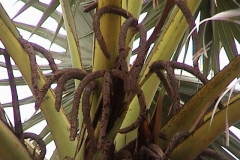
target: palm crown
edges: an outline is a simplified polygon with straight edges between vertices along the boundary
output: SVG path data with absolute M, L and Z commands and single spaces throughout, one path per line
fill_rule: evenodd
M 15 98 L 10 104 L 2 104 L 3 108 L 12 106 L 15 114 L 15 125 L 12 129 L 3 116 L 1 126 L 1 139 L 2 143 L 0 149 L 3 159 L 33 159 L 34 156 L 42 160 L 45 155 L 45 146 L 53 140 L 57 148 L 51 159 L 126 159 L 204 159 L 208 157 L 220 159 L 233 159 L 232 155 L 239 158 L 239 140 L 235 134 L 227 130 L 225 134 L 226 124 L 239 128 L 239 108 L 240 100 L 239 93 L 234 89 L 229 98 L 226 94 L 218 105 L 217 99 L 230 83 L 239 76 L 240 59 L 237 47 L 240 40 L 239 13 L 239 1 L 211 1 L 203 0 L 189 1 L 173 0 L 153 1 L 131 0 L 99 0 L 98 2 L 78 0 L 74 1 L 54 0 L 47 4 L 32 0 L 22 0 L 25 4 L 17 13 L 16 17 L 31 6 L 43 12 L 43 16 L 37 25 L 33 26 L 18 22 L 12 22 L 2 8 L 1 13 L 1 26 L 0 38 L 5 48 L 0 50 L 5 58 L 5 64 L 9 74 L 9 80 L 1 80 L 3 86 L 8 81 L 12 91 L 12 97 L 17 97 L 15 85 L 28 85 L 34 96 L 19 100 Z M 65 49 L 64 53 L 49 51 L 41 47 L 41 44 L 30 43 L 20 37 L 16 27 L 20 28 L 47 39 Z M 19 105 L 26 104 L 35 102 L 35 108 L 42 110 L 23 123 L 16 115 L 20 116 Z M 23 132 L 43 120 L 47 120 L 47 125 L 39 135 Z M 55 32 L 41 26 L 49 16 L 58 22 L 58 26 Z M 201 21 L 207 18 L 214 17 L 216 21 L 208 21 L 206 25 L 202 24 L 199 28 L 191 33 L 192 39 L 187 38 L 194 26 L 198 16 Z M 220 51 L 223 47 L 230 63 L 221 71 Z M 35 55 L 46 58 L 50 65 L 37 65 L 35 61 Z M 192 65 L 177 62 L 184 53 L 184 58 L 194 57 Z M 174 73 L 174 68 L 189 72 L 195 76 L 190 76 Z M 22 77 L 14 78 L 11 73 L 12 68 L 21 71 Z M 141 39 L 137 49 L 132 49 L 133 43 L 137 38 Z M 138 18 L 141 13 L 146 13 L 145 18 L 138 24 Z M 146 33 L 154 27 L 151 37 L 146 40 Z M 130 59 L 131 55 L 137 55 L 136 60 L 130 65 Z M 59 34 L 60 28 L 65 28 L 67 35 Z M 26 138 L 33 138 L 38 143 L 30 143 Z M 13 59 L 16 65 L 10 65 L 9 56 Z M 60 5 L 62 9 L 62 14 L 55 9 Z M 54 83 L 58 85 L 53 91 L 50 86 Z M 42 74 L 46 70 L 52 70 L 51 74 Z M 206 78 L 212 72 L 211 82 Z M 58 64 L 54 64 L 54 59 L 62 62 Z M 229 137 L 229 145 L 223 141 Z M 39 145 L 39 151 L 34 149 L 35 145 Z M 212 122 L 210 117 L 216 112 Z M 192 55 L 188 54 L 187 49 L 191 50 Z M 231 154 L 222 148 L 223 145 Z M 25 143 L 27 147 L 18 144 Z M 37 153 L 32 157 L 32 151 Z M 181 51 L 185 47 L 186 53 Z

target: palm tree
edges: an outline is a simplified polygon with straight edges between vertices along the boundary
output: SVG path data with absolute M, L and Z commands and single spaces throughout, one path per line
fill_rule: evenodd
M 239 14 L 239 0 L 221 1 L 195 0 L 177 1 L 167 0 L 159 1 L 125 0 L 101 0 L 97 2 L 77 0 L 76 1 L 52 0 L 48 5 L 32 0 L 22 0 L 25 4 L 16 16 L 31 6 L 43 12 L 43 16 L 37 25 L 33 26 L 18 22 L 11 21 L 2 7 L 0 14 L 0 38 L 5 48 L 0 50 L 5 58 L 5 63 L 9 76 L 9 80 L 1 80 L 1 85 L 5 85 L 8 81 L 11 88 L 13 100 L 11 104 L 2 104 L 2 108 L 12 106 L 14 111 L 14 127 L 12 127 L 3 114 L 1 114 L 0 131 L 0 151 L 1 159 L 44 159 L 45 153 L 45 146 L 53 140 L 57 148 L 50 160 L 61 159 L 187 159 L 206 159 L 210 158 L 223 159 L 233 159 L 232 155 L 239 158 L 240 143 L 236 135 L 230 131 L 226 130 L 226 124 L 239 128 L 240 112 L 239 113 L 240 94 L 234 89 L 229 100 L 227 95 L 222 98 L 222 102 L 217 103 L 217 99 L 230 83 L 240 75 L 240 59 L 236 46 L 240 39 L 240 28 L 238 24 L 233 22 Z M 21 37 L 16 27 L 20 28 L 47 39 L 66 49 L 64 53 L 53 52 L 42 48 L 40 44 L 29 43 Z M 35 108 L 42 110 L 21 124 L 20 118 L 19 105 L 26 104 L 35 102 Z M 200 25 L 198 32 L 192 32 L 193 46 L 187 37 L 194 26 L 194 21 L 199 15 L 200 21 L 218 14 L 223 14 L 220 18 L 226 21 L 210 21 L 206 26 Z M 187 50 L 193 47 L 194 59 L 193 67 L 177 61 L 184 46 L 187 54 Z M 31 89 L 33 96 L 22 100 L 18 100 L 15 85 L 26 85 Z M 23 132 L 43 120 L 47 120 L 47 125 L 39 135 Z M 58 22 L 58 28 L 53 32 L 40 26 L 50 16 Z M 224 69 L 220 70 L 220 51 L 222 47 L 225 51 L 230 62 Z M 49 61 L 49 65 L 37 66 L 35 59 L 35 54 L 45 58 Z M 189 72 L 196 77 L 173 73 L 174 68 Z M 23 77 L 13 78 L 12 69 L 18 69 Z M 208 44 L 207 58 L 200 55 L 201 51 L 205 48 L 204 44 Z M 147 13 L 141 24 L 138 24 L 137 19 L 141 13 Z M 146 31 L 155 27 L 152 35 L 146 41 Z M 133 41 L 140 38 L 139 47 L 132 50 Z M 67 33 L 67 37 L 58 33 L 60 28 L 64 28 Z M 130 65 L 130 56 L 137 54 L 135 62 Z M 52 83 L 58 84 L 54 90 L 50 88 Z M 55 9 L 60 5 L 62 9 L 62 14 Z M 42 74 L 46 70 L 52 70 L 51 74 Z M 206 78 L 211 72 L 213 75 L 210 81 Z M 56 65 L 53 59 L 57 59 L 62 62 Z M 218 106 L 214 115 L 213 111 L 215 103 Z M 12 58 L 16 65 L 11 65 L 10 58 Z M 31 143 L 28 138 L 37 141 Z M 227 152 L 223 147 L 232 153 Z

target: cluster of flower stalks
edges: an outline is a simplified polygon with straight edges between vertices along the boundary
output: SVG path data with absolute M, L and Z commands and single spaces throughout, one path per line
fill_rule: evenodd
M 126 20 L 122 25 L 120 30 L 118 48 L 118 55 L 111 69 L 107 70 L 99 70 L 89 73 L 82 69 L 72 68 L 58 70 L 58 69 L 50 52 L 36 44 L 31 43 L 21 38 L 18 40 L 29 56 L 31 68 L 31 76 L 33 92 L 36 99 L 35 106 L 36 111 L 40 106 L 47 92 L 51 85 L 56 82 L 57 86 L 55 90 L 56 99 L 55 104 L 56 111 L 59 111 L 61 106 L 62 94 L 65 89 L 66 82 L 71 79 L 76 79 L 81 81 L 74 94 L 74 98 L 72 108 L 70 122 L 70 140 L 74 140 L 78 135 L 78 117 L 79 105 L 81 104 L 83 116 L 83 120 L 88 134 L 85 151 L 86 157 L 90 158 L 98 148 L 102 150 L 102 159 L 137 159 L 150 158 L 167 160 L 171 154 L 172 150 L 184 139 L 190 135 L 187 131 L 182 131 L 175 134 L 169 142 L 167 148 L 163 149 L 159 148 L 155 140 L 149 136 L 144 139 L 140 135 L 133 141 L 119 151 L 115 151 L 114 140 L 106 140 L 105 138 L 114 125 L 113 123 L 119 116 L 127 111 L 129 105 L 134 97 L 137 96 L 139 104 L 140 110 L 138 117 L 132 124 L 124 128 L 119 129 L 118 133 L 125 134 L 137 128 L 142 128 L 145 123 L 149 124 L 147 121 L 147 113 L 145 97 L 138 83 L 138 78 L 145 61 L 149 43 L 146 39 L 146 30 L 144 25 L 138 23 L 138 20 L 132 16 L 129 12 L 121 8 L 114 6 L 106 6 L 96 11 L 93 20 L 93 29 L 97 40 L 103 53 L 107 59 L 111 59 L 111 54 L 107 47 L 100 29 L 100 20 L 102 15 L 112 13 L 124 17 Z M 182 63 L 171 61 L 156 61 L 150 65 L 150 72 L 155 72 L 159 78 L 173 104 L 172 112 L 176 115 L 182 107 L 180 103 L 179 90 L 178 82 L 174 73 L 174 69 L 182 69 L 194 75 L 205 85 L 208 81 L 199 70 L 196 62 L 193 67 Z M 46 82 L 40 90 L 38 87 L 38 76 L 36 59 L 35 55 L 35 51 L 39 51 L 48 61 L 53 74 Z M 126 43 L 126 39 L 128 30 L 132 30 L 139 33 L 140 37 L 140 43 L 137 52 L 137 58 L 130 68 L 126 59 L 127 59 L 130 49 Z M 102 94 L 101 101 L 98 107 L 98 112 L 92 120 L 90 116 L 90 110 L 91 106 L 90 99 L 91 95 L 96 88 L 102 88 Z M 191 28 L 194 28 L 194 23 L 191 13 L 183 1 L 176 1 L 176 3 L 183 12 Z M 45 145 L 38 136 L 27 133 L 22 137 L 27 138 L 31 138 L 37 141 L 40 147 L 41 153 L 38 159 L 43 159 L 46 152 Z M 219 159 L 223 159 L 223 157 L 213 150 L 205 149 L 202 154 Z M 194 42 L 195 54 L 198 50 L 197 43 L 197 35 L 195 34 Z M 88 11 L 98 6 L 96 2 L 85 9 Z M 100 125 L 98 135 L 95 134 L 96 120 Z M 162 135 L 158 129 L 157 135 Z M 159 137 L 165 138 L 163 135 Z M 111 117 L 111 123 L 109 120 Z

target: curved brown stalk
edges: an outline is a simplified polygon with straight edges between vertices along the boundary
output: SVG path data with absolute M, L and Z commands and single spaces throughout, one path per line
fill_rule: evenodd
M 131 67 L 130 73 L 131 77 L 137 80 L 138 80 L 139 74 L 143 66 L 146 56 L 146 29 L 144 25 L 140 24 L 139 23 L 136 27 L 136 28 L 138 31 L 140 35 L 140 41 L 139 46 L 137 50 L 138 54 L 134 63 L 133 64 L 132 69 Z
M 18 40 L 21 45 L 22 45 L 24 49 L 27 53 L 29 57 L 31 72 L 31 78 L 33 90 L 34 97 L 35 96 L 36 98 L 39 93 L 38 84 L 38 80 L 39 76 L 37 70 L 37 66 L 36 61 L 35 52 L 33 48 L 30 43 L 22 38 L 19 38 Z
M 96 147 L 96 138 L 94 134 L 94 129 L 92 123 L 92 121 L 90 115 L 90 110 L 91 106 L 90 101 L 90 97 L 92 92 L 96 86 L 96 82 L 90 82 L 87 86 L 83 94 L 82 103 L 83 121 L 84 122 L 88 133 L 89 147 L 89 153 L 93 153 L 95 151 Z M 72 140 L 73 141 L 77 135 L 77 122 L 78 110 L 77 110 L 73 108 L 71 119 L 71 125 L 70 136 L 70 140 Z
M 168 63 L 173 67 L 171 68 L 181 69 L 190 73 L 197 77 L 203 84 L 205 84 L 209 81 L 201 72 L 201 71 L 193 67 L 186 64 L 177 62 L 176 61 L 172 61 Z
M 108 123 L 111 110 L 110 103 L 111 90 L 112 80 L 111 75 L 109 71 L 108 71 L 104 73 L 103 87 L 102 91 L 103 99 L 103 103 L 101 119 L 99 134 L 98 141 L 98 148 L 100 148 L 103 146 L 105 135 L 106 137 L 106 132 Z
M 44 48 L 37 44 L 30 42 L 29 43 L 33 48 L 35 50 L 41 53 L 46 59 L 49 63 L 49 65 L 53 73 L 57 71 L 58 69 L 53 57 L 52 56 L 50 52 Z
M 96 148 L 96 139 L 94 135 L 94 130 L 91 119 L 90 114 L 90 108 L 91 106 L 90 101 L 90 97 L 92 92 L 95 88 L 96 86 L 96 82 L 90 82 L 85 89 L 85 91 L 83 95 L 82 102 L 83 120 L 83 121 L 85 124 L 88 134 L 88 135 L 90 142 L 90 150 L 94 151 Z M 71 121 L 70 138 L 70 140 L 75 140 L 75 138 L 77 134 L 77 122 L 78 112 L 78 108 L 73 108 L 72 110 Z
M 167 62 L 170 66 L 171 65 L 172 68 L 177 69 L 181 69 L 188 72 L 192 74 L 196 77 L 204 84 L 205 84 L 209 81 L 201 72 L 201 71 L 189 65 L 182 63 L 174 61 L 169 61 Z M 155 61 L 155 62 L 151 64 L 150 69 L 150 70 L 155 71 L 159 70 L 164 69 L 164 68 L 163 64 L 164 65 L 163 61 L 159 60 L 161 61 Z
M 174 4 L 173 0 L 167 0 L 167 2 L 162 13 L 161 12 L 161 16 L 159 20 L 155 26 L 153 33 L 151 34 L 147 42 L 146 47 L 146 52 L 148 51 L 150 46 L 156 39 L 156 38 L 160 32 L 170 11 L 174 5 Z
M 163 156 L 163 160 L 168 160 L 170 155 L 171 155 L 171 154 L 173 150 L 182 140 L 187 138 L 189 136 L 189 132 L 185 131 L 179 131 L 181 132 L 177 132 L 173 137 L 169 143 L 165 151 Z
M 36 96 L 35 109 L 37 110 L 39 108 L 42 101 L 48 90 L 54 82 L 58 80 L 63 74 L 68 74 L 68 73 L 72 74 L 71 73 L 75 75 L 77 79 L 79 76 L 79 80 L 80 78 L 83 79 L 80 77 L 84 77 L 88 74 L 83 70 L 75 68 L 74 69 L 72 68 L 67 68 L 65 69 L 57 70 L 51 77 L 47 79 L 47 80 L 40 91 L 37 97 Z
M 140 126 L 140 125 L 144 118 L 146 118 L 146 104 L 144 95 L 139 85 L 135 83 L 131 83 L 131 88 L 132 88 L 134 89 L 130 89 L 136 94 L 138 98 L 140 108 L 139 115 L 135 121 L 136 122 L 134 122 L 130 125 L 126 127 L 119 130 L 119 133 L 124 134 L 129 132 L 135 129 Z M 133 96 L 129 95 L 127 100 L 129 103 L 134 96 L 132 93 Z
M 57 86 L 55 90 L 56 99 L 55 102 L 55 107 L 57 111 L 59 111 L 61 107 L 62 95 L 62 93 L 65 89 L 65 84 L 68 80 L 72 79 L 76 79 L 81 80 L 87 75 L 86 72 L 80 69 L 74 68 L 72 68 L 72 69 L 62 75 L 58 80 Z
M 102 153 L 101 160 L 109 160 L 114 158 L 114 154 L 115 148 L 113 140 L 110 140 L 106 142 L 104 146 L 102 151 L 104 151 Z
M 129 50 L 127 49 L 128 47 L 126 45 L 127 32 L 130 27 L 134 27 L 138 24 L 138 20 L 136 18 L 132 17 L 129 18 L 125 21 L 121 27 L 119 37 L 118 49 L 118 53 L 119 53 L 117 62 L 115 63 L 115 67 L 113 68 L 118 69 L 120 65 L 122 71 L 127 73 L 128 69 L 126 59 L 128 55 Z
M 121 8 L 114 6 L 113 6 L 109 5 L 111 6 L 106 6 L 99 9 L 97 11 L 94 16 L 93 21 L 93 29 L 95 33 L 95 36 L 98 42 L 103 53 L 106 57 L 108 59 L 110 59 L 110 54 L 108 50 L 104 39 L 100 29 L 100 20 L 102 15 L 108 13 L 116 14 L 124 17 L 125 18 L 129 18 L 131 15 L 131 13 Z
M 204 84 L 208 83 L 209 80 L 204 76 L 198 68 L 190 66 L 186 64 L 177 62 L 176 61 L 172 61 L 170 62 L 169 62 L 172 67 L 172 68 L 181 69 L 188 72 L 192 74 L 196 77 Z M 220 109 L 223 109 L 224 107 L 221 101 L 218 105 L 219 110 Z M 215 103 L 217 102 L 218 98 L 216 98 Z
M 34 133 L 25 132 L 24 134 L 23 132 L 23 138 L 25 139 L 29 138 L 37 142 L 38 145 L 41 151 L 37 158 L 35 159 L 38 160 L 44 160 L 46 153 L 46 147 L 45 143 L 41 138 L 40 136 Z
M 209 83 L 208 82 L 209 80 L 204 76 L 198 68 L 194 67 L 191 66 L 186 64 L 174 61 L 169 61 L 169 66 L 170 64 L 172 68 L 177 69 L 181 69 L 190 73 L 200 80 L 203 84 Z M 151 64 L 153 65 L 150 66 L 150 70 L 155 72 L 159 70 L 164 69 L 163 64 L 162 66 L 162 61 L 157 61 Z M 221 109 L 223 108 L 223 104 L 221 103 L 219 103 L 218 108 Z M 215 101 L 216 103 L 217 101 L 218 97 Z
M 131 131 L 137 128 L 141 123 L 144 118 L 145 118 L 146 114 L 145 110 L 146 108 L 146 104 L 144 95 L 140 87 L 136 81 L 132 79 L 127 74 L 122 71 L 114 69 L 112 69 L 111 72 L 112 75 L 121 79 L 124 81 L 124 91 L 128 94 L 127 101 L 127 105 L 129 104 L 134 97 L 136 95 L 137 95 L 140 107 L 139 115 L 137 119 L 129 126 L 125 128 L 119 130 L 119 133 L 123 134 Z
M 74 95 L 74 99 L 72 108 L 72 112 L 75 112 L 76 110 L 78 111 L 80 101 L 81 97 L 82 94 L 84 89 L 90 82 L 95 80 L 96 79 L 104 76 L 105 72 L 104 70 L 100 70 L 96 71 L 92 73 L 90 73 L 85 77 L 83 79 L 76 90 Z
M 159 147 L 159 146 L 155 144 L 151 144 L 150 146 L 146 147 L 147 146 L 142 146 L 139 151 L 139 154 L 137 156 L 140 158 L 145 155 L 150 158 L 150 157 L 156 160 L 161 160 L 163 156 L 163 152 Z
M 119 53 L 122 51 L 124 51 L 126 47 L 126 43 L 127 33 L 128 29 L 131 27 L 137 26 L 138 22 L 138 20 L 137 19 L 133 17 L 129 17 L 129 18 L 125 20 L 125 21 L 122 25 L 120 31 L 119 38 L 118 49 Z M 122 55 L 124 55 L 123 58 L 125 58 L 128 56 L 124 54 Z
M 81 97 L 82 94 L 84 89 L 88 84 L 96 79 L 104 76 L 105 72 L 104 70 L 100 70 L 96 71 L 92 73 L 90 73 L 85 77 L 83 79 L 76 90 L 75 95 L 74 93 L 74 98 L 72 110 L 72 118 L 75 119 L 77 118 L 78 114 L 79 105 Z
M 203 157 L 207 157 L 212 158 L 218 160 L 227 160 L 227 158 L 226 158 L 222 155 L 217 152 L 217 151 L 207 148 L 203 150 L 203 151 L 199 156 Z
M 168 95 L 172 101 L 174 100 L 171 87 L 167 79 L 164 74 L 164 73 L 161 72 L 163 71 L 158 70 L 156 71 L 155 72 L 159 78 L 166 91 Z
M 161 93 L 158 93 L 157 102 L 156 100 L 156 105 L 155 109 L 154 114 L 148 126 L 149 130 L 150 128 L 151 135 L 150 133 L 150 138 L 148 138 L 147 143 L 158 144 L 159 137 L 160 139 L 162 135 L 160 131 L 162 127 L 163 112 L 162 109 L 163 111 L 163 97 Z
M 181 107 L 179 93 L 179 89 L 177 80 L 175 76 L 174 71 L 171 66 L 170 63 L 170 62 L 161 61 L 157 61 L 157 63 L 155 61 L 154 64 L 159 64 L 157 65 L 159 66 L 155 68 L 161 69 L 159 68 L 166 70 L 167 74 L 168 75 L 171 87 L 171 93 L 173 101 L 173 113 L 175 114 L 179 111 Z M 151 64 L 150 69 L 153 70 L 155 69 L 153 65 L 153 68 Z
M 180 9 L 185 17 L 185 20 L 186 18 L 188 25 L 189 23 L 190 32 L 196 25 L 191 12 L 186 3 L 184 0 L 174 0 L 174 2 Z M 198 34 L 196 29 L 195 29 L 192 34 L 193 46 L 193 55 L 197 53 L 199 50 Z M 198 69 L 198 63 L 199 57 L 195 62 L 194 60 L 193 66 Z
M 41 89 L 37 97 L 36 96 L 35 109 L 37 110 L 39 108 L 42 101 L 44 97 L 48 90 L 54 82 L 58 80 L 62 75 L 72 69 L 73 68 L 66 68 L 68 69 L 63 69 L 59 70 L 55 73 L 49 78 L 47 80 Z
M 130 49 L 131 49 L 130 47 L 126 47 L 124 50 L 124 51 L 119 52 L 119 54 L 114 64 L 113 68 L 119 70 L 123 71 L 124 72 L 126 73 L 124 74 L 128 74 L 128 69 L 129 71 L 128 67 L 128 64 L 125 59 L 127 58 L 124 58 L 124 54 L 128 54 Z

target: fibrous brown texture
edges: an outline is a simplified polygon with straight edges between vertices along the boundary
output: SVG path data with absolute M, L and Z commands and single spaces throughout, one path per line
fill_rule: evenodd
M 37 156 L 36 160 L 44 160 L 46 153 L 46 147 L 45 143 L 40 136 L 34 133 L 26 132 L 24 134 L 23 132 L 23 137 L 24 139 L 28 139 L 28 138 L 37 142 L 38 146 L 40 150 L 40 154 Z
M 139 112 L 135 121 L 124 128 L 119 129 L 119 133 L 124 134 L 130 132 L 145 123 L 150 126 L 147 120 L 147 114 L 145 96 L 138 82 L 140 73 L 145 62 L 149 46 L 155 39 L 153 34 L 147 43 L 146 36 L 146 29 L 143 24 L 139 24 L 137 19 L 132 16 L 129 12 L 121 8 L 114 6 L 105 6 L 96 10 L 93 19 L 93 31 L 103 53 L 108 60 L 112 57 L 100 29 L 100 19 L 105 14 L 114 14 L 126 18 L 120 29 L 117 57 L 114 64 L 107 70 L 99 70 L 89 73 L 80 69 L 73 68 L 58 70 L 55 63 L 49 52 L 43 48 L 34 44 L 29 43 L 21 39 L 19 40 L 29 56 L 32 75 L 32 83 L 36 100 L 36 109 L 38 109 L 46 94 L 51 85 L 56 81 L 57 85 L 55 91 L 56 97 L 55 106 L 57 111 L 60 110 L 63 92 L 65 89 L 65 83 L 71 79 L 77 79 L 81 81 L 75 90 L 70 122 L 70 140 L 74 140 L 78 135 L 78 121 L 79 109 L 80 103 L 82 108 L 84 126 L 88 134 L 86 141 L 86 147 L 85 151 L 86 157 L 90 159 L 97 149 L 102 150 L 101 159 L 108 159 L 135 158 L 139 155 L 150 157 L 157 159 L 168 159 L 173 149 L 185 138 L 190 134 L 188 132 L 182 131 L 176 133 L 168 145 L 164 153 L 156 144 L 153 140 L 158 138 L 160 127 L 156 133 L 149 135 L 148 139 L 144 140 L 147 143 L 139 144 L 136 139 L 132 144 L 128 145 L 119 151 L 115 152 L 114 139 L 105 139 L 112 128 L 111 123 L 114 123 L 119 116 L 127 111 L 128 107 L 135 96 L 138 98 L 139 106 Z M 209 81 L 202 74 L 194 63 L 194 67 L 176 62 L 158 61 L 150 65 L 150 71 L 156 72 L 162 83 L 173 104 L 173 112 L 176 114 L 181 108 L 178 82 L 174 73 L 175 68 L 187 71 L 199 78 L 204 85 Z M 41 52 L 48 61 L 53 75 L 48 79 L 43 87 L 39 90 L 37 85 L 38 78 L 37 67 L 34 50 Z M 131 53 L 131 48 L 126 44 L 127 34 L 130 29 L 134 33 L 138 32 L 140 37 L 140 43 L 137 49 L 137 57 L 131 68 L 127 61 L 128 54 Z M 191 28 L 193 28 L 195 24 L 190 11 L 184 2 L 180 0 L 174 0 L 185 16 Z M 102 89 L 99 101 L 98 106 L 92 106 L 91 101 L 91 96 L 95 93 L 96 89 Z M 194 54 L 198 49 L 197 32 L 193 32 L 194 50 Z M 98 2 L 94 2 L 87 7 L 85 11 L 90 11 L 98 6 Z M 168 1 L 166 8 L 167 11 L 172 7 L 172 3 Z M 97 110 L 97 114 L 92 115 L 91 107 Z M 122 100 L 120 104 L 113 101 L 117 100 Z M 160 24 L 156 26 L 161 28 L 162 24 Z M 165 21 L 159 20 L 163 23 Z M 160 32 L 156 30 L 157 34 Z M 164 72 L 166 70 L 166 77 Z M 124 153 L 127 155 L 122 155 Z

